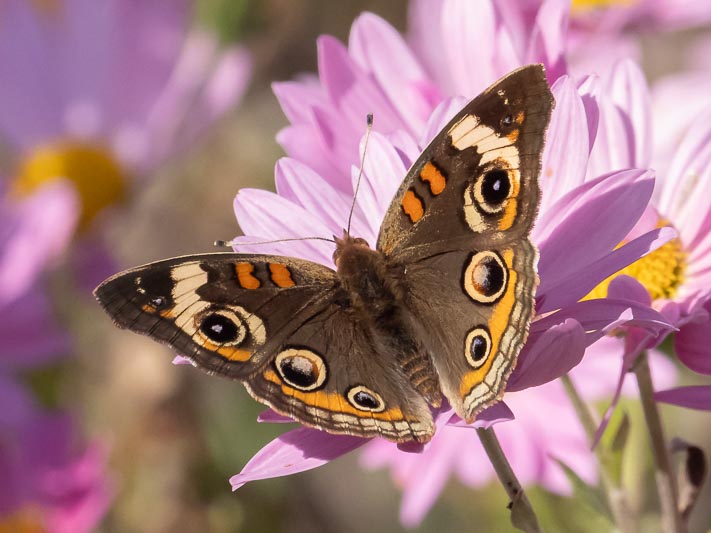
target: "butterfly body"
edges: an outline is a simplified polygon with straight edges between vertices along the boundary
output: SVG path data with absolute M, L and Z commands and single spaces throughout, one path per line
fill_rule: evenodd
M 334 269 L 302 259 L 270 255 L 226 253 L 180 257 L 138 267 L 109 278 L 96 291 L 97 299 L 118 325 L 167 344 L 206 372 L 241 381 L 254 398 L 309 426 L 332 432 L 368 437 L 379 436 L 398 442 L 427 442 L 435 432 L 432 411 L 446 399 L 461 418 L 471 422 L 479 411 L 499 400 L 525 340 L 533 312 L 537 253 L 529 238 L 538 202 L 538 176 L 545 132 L 553 103 L 542 66 L 530 65 L 503 78 L 471 102 L 438 134 L 410 169 L 387 211 L 375 247 L 346 232 L 335 240 Z
M 351 237 L 344 231 L 344 237 L 336 240 L 336 249 L 334 257 L 340 284 L 345 292 L 343 302 L 357 315 L 356 319 L 369 327 L 371 337 L 378 346 L 372 353 L 388 353 L 418 393 L 422 395 L 432 407 L 441 406 L 441 394 L 436 372 L 430 357 L 420 340 L 422 336 L 421 327 L 408 310 L 407 301 L 408 290 L 404 283 L 405 265 L 391 264 L 385 255 L 369 248 L 365 240 Z

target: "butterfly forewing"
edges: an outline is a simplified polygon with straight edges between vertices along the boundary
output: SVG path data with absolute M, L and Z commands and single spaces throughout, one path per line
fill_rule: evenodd
M 538 177 L 545 132 L 553 102 L 542 65 L 530 65 L 509 74 L 466 105 L 441 131 L 412 166 L 388 209 L 378 239 L 378 249 L 388 256 L 408 261 L 441 252 L 475 245 L 483 247 L 527 237 L 535 217 L 539 198 Z
M 299 321 L 320 307 L 331 292 L 336 282 L 335 272 L 318 264 L 286 257 L 234 254 L 207 254 L 165 260 L 129 270 L 111 278 L 98 287 L 95 294 L 106 311 L 119 326 L 143 334 L 168 345 L 203 369 L 237 379 L 247 376 L 263 365 L 269 354 L 282 338 L 298 327 Z

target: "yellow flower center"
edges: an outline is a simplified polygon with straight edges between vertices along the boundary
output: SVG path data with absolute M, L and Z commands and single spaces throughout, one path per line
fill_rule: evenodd
M 4 517 L 0 517 L 0 533 L 44 533 L 45 529 L 38 518 L 40 511 L 36 508 L 25 507 L 20 509 L 12 514 Z
M 14 186 L 14 192 L 23 195 L 27 195 L 43 184 L 54 179 L 65 178 L 73 183 L 79 195 L 82 207 L 80 227 L 85 229 L 98 213 L 106 207 L 122 200 L 126 194 L 126 180 L 123 171 L 108 149 L 91 144 L 74 142 L 59 142 L 38 147 L 21 162 Z
M 638 2 L 640 0 L 572 0 L 572 9 L 575 14 L 580 14 L 593 9 L 596 9 L 612 7 L 628 7 Z
M 683 283 L 686 264 L 686 253 L 680 238 L 676 237 L 657 249 L 609 277 L 593 289 L 584 299 L 603 298 L 607 296 L 608 286 L 612 279 L 619 275 L 628 275 L 633 277 L 643 285 L 650 294 L 653 300 L 660 299 L 669 299 L 675 297 L 678 287 Z M 663 227 L 669 225 L 667 221 L 661 219 L 656 227 Z

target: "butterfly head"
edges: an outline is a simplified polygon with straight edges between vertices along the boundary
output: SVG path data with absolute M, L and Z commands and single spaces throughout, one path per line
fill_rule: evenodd
M 346 230 L 343 230 L 343 234 L 340 238 L 334 235 L 334 239 L 336 244 L 336 249 L 333 254 L 333 261 L 339 271 L 344 258 L 356 253 L 366 251 L 371 251 L 369 244 L 365 239 L 351 236 Z

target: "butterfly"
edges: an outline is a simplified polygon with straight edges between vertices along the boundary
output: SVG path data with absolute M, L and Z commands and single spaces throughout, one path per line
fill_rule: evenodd
M 480 411 L 500 400 L 528 333 L 537 282 L 537 251 L 529 237 L 538 206 L 541 155 L 554 101 L 542 65 L 528 65 L 506 75 L 465 106 L 432 141 L 409 170 L 386 213 L 374 250 L 365 240 L 345 232 L 335 240 L 334 269 L 302 259 L 272 255 L 218 253 L 172 258 L 131 269 L 107 279 L 94 291 L 99 303 L 118 325 L 167 344 L 203 371 L 242 382 L 254 398 L 300 423 L 332 433 L 384 438 L 397 442 L 429 442 L 435 431 L 432 410 L 441 407 L 445 399 L 460 417 L 470 423 Z

